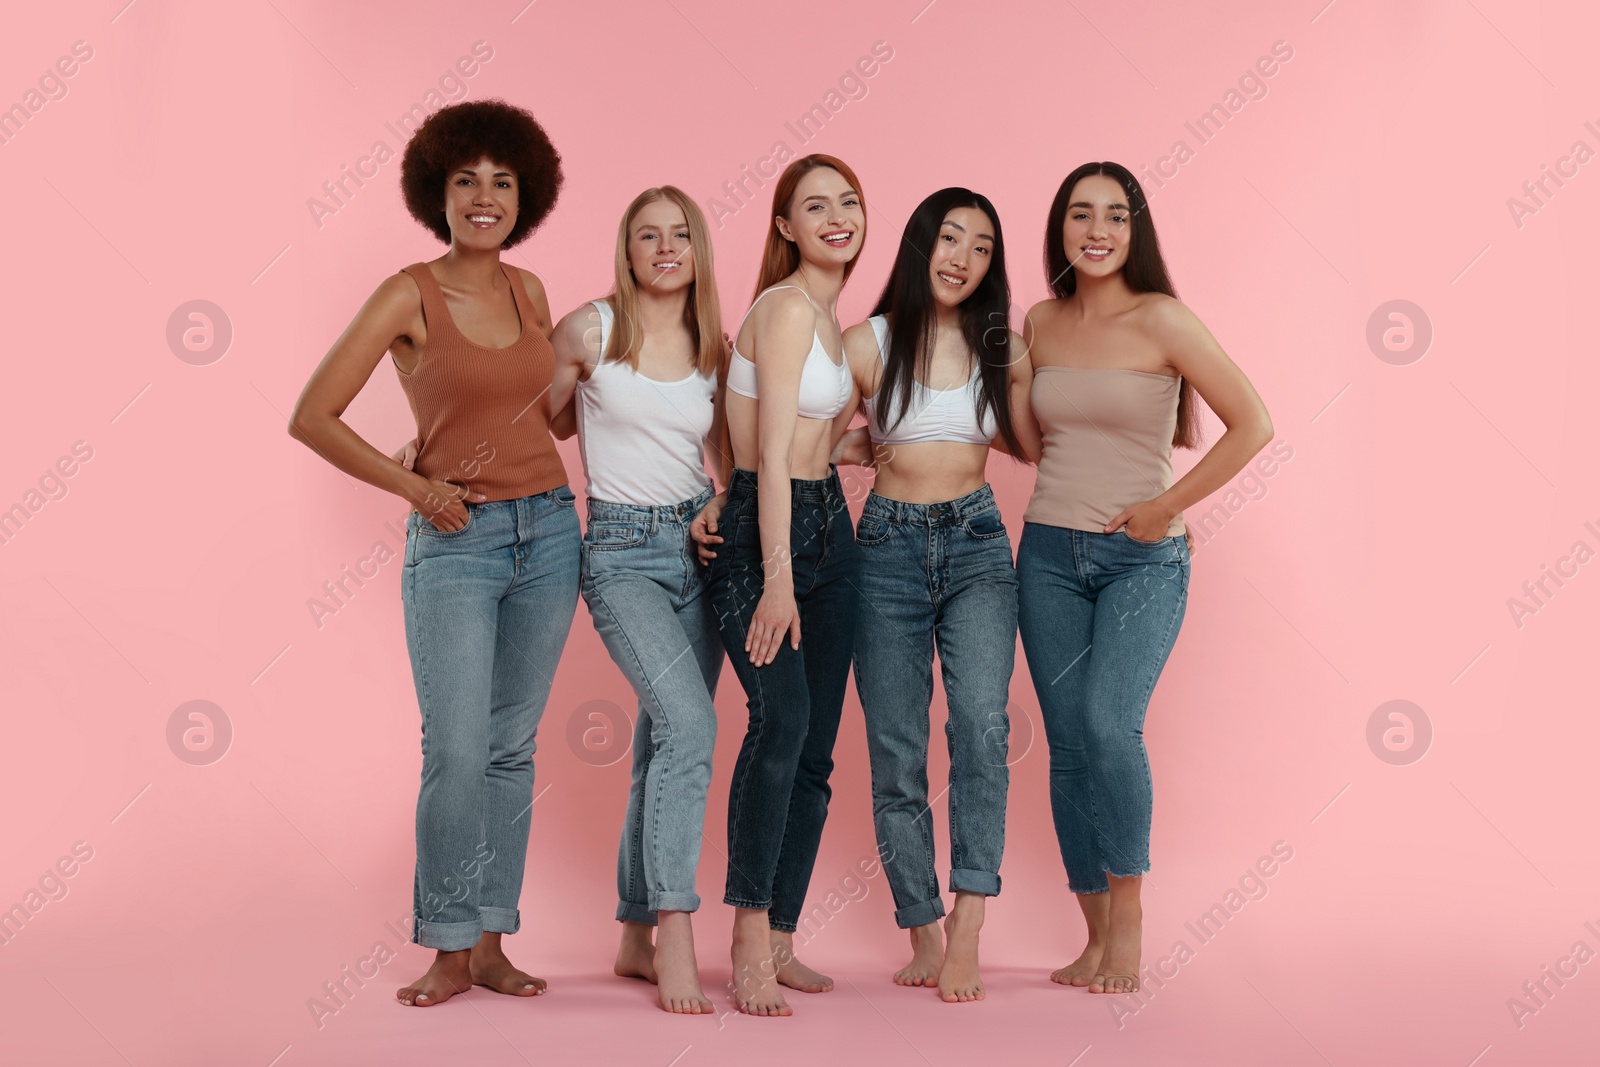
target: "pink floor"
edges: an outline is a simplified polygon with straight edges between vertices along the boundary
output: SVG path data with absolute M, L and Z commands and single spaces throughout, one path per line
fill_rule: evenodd
M 959 3 L 952 0 L 398 2 L 79 0 L 9 7 L 0 41 L 0 202 L 5 202 L 5 371 L 0 388 L 0 1067 L 306 1067 L 313 1064 L 815 1064 L 1559 1067 L 1600 1063 L 1600 852 L 1595 848 L 1600 521 L 1594 304 L 1600 224 L 1600 19 L 1593 4 L 1502 0 Z M 392 996 L 430 957 L 402 940 L 411 905 L 419 733 L 393 554 L 404 503 L 346 479 L 283 431 L 307 375 L 384 276 L 441 251 L 402 207 L 395 122 L 453 100 L 497 96 L 529 107 L 563 155 L 567 184 L 547 224 L 506 258 L 542 277 L 556 316 L 607 290 L 617 212 L 646 185 L 677 183 L 711 215 L 725 322 L 739 321 L 755 276 L 776 149 L 837 154 L 860 174 L 870 218 L 864 253 L 838 308 L 847 326 L 867 316 L 912 206 L 947 183 L 983 191 L 1004 217 L 1016 314 L 1041 298 L 1040 233 L 1056 183 L 1081 161 L 1118 159 L 1141 176 L 1178 292 L 1249 376 L 1273 415 L 1273 464 L 1244 472 L 1187 517 L 1201 532 L 1186 619 L 1146 722 L 1157 804 L 1143 931 L 1149 985 L 1139 998 L 1096 996 L 1047 981 L 1082 945 L 1051 826 L 1039 705 L 1018 656 L 1003 886 L 983 931 L 988 1000 L 956 1006 L 888 981 L 908 952 L 884 880 L 851 874 L 874 851 L 863 720 L 852 690 L 838 741 L 834 801 L 810 895 L 817 929 L 803 956 L 838 981 L 784 1019 L 666 1017 L 643 984 L 612 978 L 615 843 L 626 790 L 629 693 L 580 606 L 539 733 L 537 798 L 514 959 L 552 981 L 549 995 L 528 1002 L 476 990 L 434 1010 L 403 1009 Z M 699 880 L 698 944 L 707 982 L 724 1006 L 730 915 L 722 900 L 727 785 L 744 725 L 743 694 L 728 670 Z M 345 418 L 385 451 L 414 433 L 394 372 L 383 364 Z M 1033 474 L 996 456 L 989 475 L 1015 541 Z M 205 701 L 211 734 L 184 741 L 191 701 Z M 561 451 L 581 495 L 579 451 Z M 934 790 L 948 770 L 935 734 Z M 803 142 L 793 123 L 825 113 Z M 201 306 L 210 330 L 184 337 Z

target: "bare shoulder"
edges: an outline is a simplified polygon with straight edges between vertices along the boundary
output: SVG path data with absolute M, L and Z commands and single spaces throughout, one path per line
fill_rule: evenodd
M 1201 345 L 1213 343 L 1209 332 L 1199 318 L 1180 300 L 1162 293 L 1141 294 L 1140 301 L 1134 312 L 1136 326 L 1151 338 L 1166 353 L 1189 350 Z
M 816 320 L 816 309 L 804 292 L 796 287 L 771 288 L 760 296 L 754 308 L 754 317 L 765 327 L 783 329 L 789 328 L 806 329 L 814 327 Z
M 842 337 L 846 353 L 853 357 L 857 355 L 876 356 L 878 349 L 876 335 L 869 321 L 863 321 L 848 328 L 843 332 Z
M 397 271 L 381 281 L 362 309 L 362 315 L 372 318 L 393 329 L 395 337 L 410 331 L 414 325 L 420 325 L 423 307 L 422 292 L 416 280 L 405 271 Z
M 541 280 L 533 272 L 509 263 L 506 266 L 510 269 L 514 276 L 520 279 L 528 296 L 537 300 L 546 300 L 546 292 Z
M 844 355 L 859 388 L 866 395 L 870 396 L 876 393 L 883 366 L 883 359 L 880 352 L 876 335 L 869 321 L 864 321 L 847 328 L 842 335 Z
M 1063 298 L 1051 297 L 1040 301 L 1031 306 L 1026 313 L 1025 319 L 1036 324 L 1056 315 L 1066 302 Z
M 556 345 L 557 355 L 577 362 L 594 361 L 598 358 L 601 318 L 592 302 L 584 302 L 563 316 L 556 324 L 552 332 L 552 340 L 561 342 Z

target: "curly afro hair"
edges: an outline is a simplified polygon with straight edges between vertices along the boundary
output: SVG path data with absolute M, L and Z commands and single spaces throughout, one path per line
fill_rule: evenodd
M 563 183 L 561 159 L 542 127 L 529 112 L 497 98 L 445 106 L 423 121 L 404 149 L 401 171 L 401 187 L 409 213 L 447 245 L 452 237 L 444 212 L 445 185 L 450 172 L 488 157 L 517 175 L 519 208 L 516 222 L 501 247 L 513 248 L 533 232 L 551 212 Z

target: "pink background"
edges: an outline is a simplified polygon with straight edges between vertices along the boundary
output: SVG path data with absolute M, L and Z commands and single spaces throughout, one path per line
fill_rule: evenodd
M 0 34 L 0 104 L 19 102 L 78 40 L 93 49 L 51 99 L 0 147 L 0 191 L 7 203 L 8 398 L 0 448 L 0 507 L 40 505 L 0 548 L 4 846 L 0 908 L 22 901 L 77 841 L 93 852 L 0 950 L 0 1061 L 17 1064 L 820 1063 L 1444 1064 L 1593 1063 L 1600 964 L 1559 964 L 1580 941 L 1600 951 L 1600 867 L 1593 846 L 1593 661 L 1600 565 L 1583 566 L 1518 625 L 1507 599 L 1574 548 L 1600 549 L 1600 480 L 1591 461 L 1597 370 L 1580 295 L 1600 282 L 1593 254 L 1600 162 L 1518 220 L 1506 202 L 1580 141 L 1600 150 L 1600 93 L 1591 53 L 1600 18 L 1585 4 L 816 2 L 769 9 L 729 0 L 618 4 L 137 0 L 33 6 Z M 309 371 L 380 280 L 442 249 L 403 212 L 395 157 L 319 226 L 307 205 L 325 183 L 384 143 L 403 145 L 387 128 L 481 40 L 493 50 L 456 98 L 501 96 L 531 108 L 564 154 L 567 189 L 545 227 L 509 259 L 537 271 L 558 315 L 606 289 L 616 214 L 641 187 L 681 184 L 703 204 L 784 140 L 793 149 L 846 158 L 860 173 L 872 214 L 861 265 L 840 315 L 857 321 L 882 281 L 899 227 L 922 195 L 964 183 L 992 197 L 1011 237 L 1012 281 L 1021 310 L 1044 295 L 1038 248 L 1047 202 L 1064 174 L 1083 160 L 1117 159 L 1141 173 L 1186 140 L 1193 155 L 1153 185 L 1152 208 L 1179 292 L 1256 384 L 1291 452 L 1270 477 L 1244 485 L 1196 558 L 1182 636 L 1152 702 L 1147 729 L 1157 789 L 1144 959 L 1152 965 L 1183 940 L 1194 951 L 1161 987 L 1122 1001 L 1046 980 L 1079 950 L 1080 926 L 1056 855 L 1036 700 L 1019 655 L 1005 893 L 991 905 L 984 941 L 989 1000 L 950 1007 L 887 975 L 905 961 L 882 875 L 827 921 L 806 952 L 840 987 L 821 997 L 795 995 L 790 1021 L 667 1017 L 651 990 L 611 976 L 614 856 L 626 782 L 625 752 L 596 756 L 567 741 L 586 702 L 633 700 L 580 608 L 542 725 L 523 931 L 506 942 L 552 992 L 533 1002 L 476 992 L 429 1012 L 402 1010 L 392 991 L 424 969 L 432 953 L 408 944 L 420 723 L 403 643 L 396 561 L 317 627 L 307 602 L 380 543 L 397 548 L 398 500 L 351 482 L 283 432 Z M 723 1005 L 729 911 L 719 903 L 727 776 L 743 729 L 743 694 L 725 671 L 697 928 L 707 984 Z M 852 691 L 838 745 L 836 793 L 812 891 L 815 903 L 873 849 L 863 729 Z M 749 299 L 770 188 L 715 232 L 730 326 Z M 1375 308 L 1400 298 L 1420 306 L 1434 337 L 1420 360 L 1379 360 L 1366 325 Z M 168 723 L 191 700 L 220 707 L 234 732 L 223 759 L 191 765 L 169 746 Z M 392 448 L 411 433 L 402 392 L 386 363 L 347 415 L 370 440 Z M 823 98 L 876 41 L 894 53 L 806 147 L 785 126 Z M 231 322 L 229 349 L 179 360 L 166 340 L 169 317 L 203 299 Z M 1281 40 L 1294 50 L 1208 144 L 1186 129 Z M 1197 921 L 1281 840 L 1294 856 L 1203 945 L 1184 924 Z M 1387 763 L 1367 731 L 1382 703 L 1415 702 L 1432 725 Z M 306 1004 L 381 942 L 398 951 L 320 1027 Z M 1017 533 L 1032 474 L 998 458 L 990 468 L 1007 519 Z M 1527 1001 L 1523 983 L 1565 965 L 1564 985 Z

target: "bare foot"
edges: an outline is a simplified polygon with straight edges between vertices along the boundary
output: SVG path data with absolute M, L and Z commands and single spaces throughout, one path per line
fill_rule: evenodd
M 772 947 L 773 941 L 766 912 L 739 908 L 736 912 L 731 949 L 733 974 L 731 983 L 738 1008 L 743 1013 L 758 1016 L 788 1016 L 793 1014 L 779 988 L 776 976 L 778 968 L 773 959 Z
M 614 973 L 620 977 L 639 978 L 652 983 L 658 982 L 654 963 L 655 947 L 652 941 L 653 926 L 625 921 L 621 940 L 614 965 Z
M 958 891 L 955 905 L 945 924 L 946 947 L 938 978 L 941 998 L 947 1002 L 966 1002 L 985 999 L 986 995 L 980 975 L 978 953 L 979 935 L 984 919 L 985 897 L 978 893 Z
M 1101 960 L 1104 952 L 1104 945 L 1092 937 L 1081 955 L 1071 963 L 1051 973 L 1051 980 L 1060 984 L 1080 987 L 1088 985 L 1095 974 L 1099 973 Z
M 1091 993 L 1128 993 L 1139 989 L 1140 944 L 1142 929 L 1142 909 L 1139 898 L 1139 880 L 1138 876 L 1123 878 L 1111 876 L 1110 918 L 1106 948 L 1099 970 L 1091 979 L 1088 988 Z
M 833 980 L 800 962 L 794 953 L 792 932 L 771 931 L 772 959 L 778 964 L 777 981 L 784 986 L 807 993 L 819 993 L 831 991 L 834 986 Z
M 1110 901 L 1109 892 L 1074 894 L 1084 916 L 1088 932 L 1087 944 L 1080 956 L 1070 964 L 1053 972 L 1050 978 L 1056 983 L 1078 987 L 1087 986 L 1099 971 L 1107 940 L 1110 917 Z
M 515 967 L 502 951 L 500 934 L 486 932 L 470 952 L 469 971 L 473 983 L 504 994 L 527 997 L 543 994 L 548 986 L 545 980 L 530 975 Z
M 406 1005 L 427 1007 L 443 1003 L 457 993 L 465 992 L 472 984 L 469 962 L 470 950 L 437 951 L 435 961 L 421 978 L 396 992 L 397 1000 Z
M 937 921 L 909 929 L 913 955 L 912 961 L 894 974 L 893 979 L 896 984 L 908 986 L 931 986 L 937 984 L 944 953 L 943 935 Z
M 660 1004 L 668 1012 L 690 1014 L 714 1014 L 715 1007 L 702 991 L 695 957 L 690 913 L 681 911 L 661 911 L 659 920 L 652 972 L 658 979 Z

